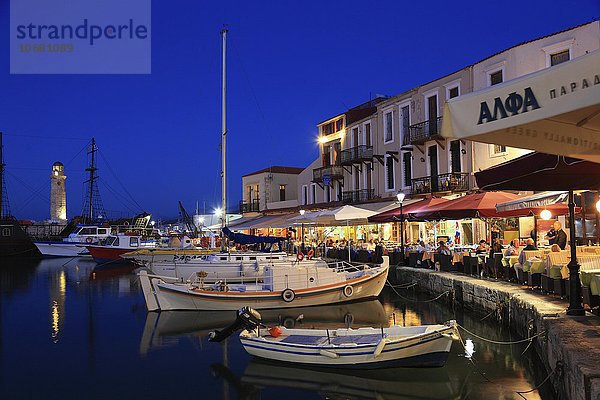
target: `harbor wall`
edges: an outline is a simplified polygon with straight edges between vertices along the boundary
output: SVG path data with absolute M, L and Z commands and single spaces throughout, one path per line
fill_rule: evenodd
M 550 379 L 559 398 L 578 400 L 600 400 L 600 349 L 594 347 L 600 337 L 600 318 L 595 316 L 575 317 L 566 316 L 565 311 L 568 304 L 565 300 L 535 292 L 528 288 L 514 284 L 492 280 L 486 280 L 461 274 L 455 274 L 400 266 L 396 271 L 396 276 L 400 284 L 415 282 L 417 290 L 436 296 L 447 292 L 447 296 L 443 296 L 437 301 L 446 301 L 470 311 L 487 315 L 491 313 L 499 322 L 524 338 L 532 336 L 542 332 L 546 332 L 534 340 L 532 345 L 543 364 L 548 374 L 557 369 Z

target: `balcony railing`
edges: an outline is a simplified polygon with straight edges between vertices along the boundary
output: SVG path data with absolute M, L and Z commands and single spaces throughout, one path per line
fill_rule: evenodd
M 374 198 L 374 189 L 360 189 L 362 190 L 346 191 L 342 192 L 342 201 L 344 204 L 348 204 L 365 202 Z
M 330 180 L 336 180 L 343 179 L 343 169 L 341 165 L 332 165 L 334 166 L 329 166 L 313 169 L 313 182 L 322 182 L 324 178 L 329 177 Z
M 244 201 L 240 201 L 239 206 L 240 213 L 259 212 L 260 210 L 260 201 L 259 199 L 255 199 L 248 202 Z
M 450 192 L 465 191 L 469 190 L 469 173 L 448 173 L 446 174 L 441 174 L 436 177 L 426 176 L 428 177 L 414 178 L 411 181 L 411 192 L 414 194 L 421 194 L 443 192 Z
M 350 165 L 364 161 L 368 161 L 372 160 L 373 156 L 373 147 L 365 145 L 360 145 L 355 147 L 344 150 L 341 153 L 341 165 Z
M 438 118 L 431 120 L 426 121 L 416 124 L 409 126 L 410 138 L 410 144 L 422 144 L 429 140 L 433 140 L 439 138 L 441 133 L 442 121 L 442 117 L 438 117 Z

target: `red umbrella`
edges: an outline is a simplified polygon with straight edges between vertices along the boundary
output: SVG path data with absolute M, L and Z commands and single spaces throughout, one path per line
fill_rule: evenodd
M 589 190 L 600 189 L 600 164 L 573 158 L 542 153 L 530 153 L 474 174 L 479 188 L 485 190 L 515 190 L 548 191 Z
M 504 216 L 496 211 L 496 204 L 512 201 L 522 197 L 515 194 L 504 192 L 485 192 L 471 194 L 430 207 L 426 211 L 410 214 L 414 219 L 425 220 L 456 219 L 471 218 L 499 218 Z
M 441 198 L 428 198 L 416 202 L 402 208 L 405 219 L 410 219 L 410 213 L 424 212 L 430 207 L 447 202 L 448 200 Z M 391 210 L 386 211 L 368 218 L 368 222 L 377 223 L 396 222 L 401 219 L 400 206 Z

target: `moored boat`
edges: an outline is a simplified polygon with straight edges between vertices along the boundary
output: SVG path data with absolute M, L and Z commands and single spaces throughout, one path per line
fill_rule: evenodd
M 192 282 L 183 282 L 149 274 L 145 271 L 140 272 L 139 276 L 148 311 L 165 310 L 237 310 L 245 306 L 250 306 L 257 309 L 269 309 L 332 304 L 377 297 L 385 284 L 389 268 L 389 258 L 385 255 L 383 264 L 374 267 L 367 265 L 355 266 L 342 262 L 336 262 L 325 268 L 315 265 L 304 266 L 300 264 L 296 266 L 276 264 L 265 266 L 263 276 L 249 279 L 240 283 L 229 283 L 226 279 L 209 285 L 204 280 L 205 274 L 198 274 Z
M 125 259 L 121 258 L 121 255 L 143 248 L 154 248 L 156 245 L 156 241 L 152 240 L 144 240 L 141 236 L 137 235 L 117 234 L 119 235 L 111 235 L 100 243 L 91 245 L 85 245 L 85 247 L 93 258 L 98 264 L 103 264 L 111 262 L 129 262 Z
M 212 341 L 222 341 L 238 329 L 244 329 L 240 334 L 240 340 L 245 350 L 251 355 L 265 359 L 296 364 L 329 367 L 359 368 L 364 369 L 390 367 L 441 367 L 446 363 L 453 341 L 456 337 L 457 326 L 455 321 L 450 321 L 444 324 L 406 327 L 396 326 L 375 328 L 371 327 L 354 329 L 348 328 L 330 329 L 293 329 L 277 326 L 267 329 L 261 329 L 262 321 L 261 314 L 248 306 L 238 310 L 238 316 L 234 324 L 220 331 L 213 332 L 210 337 Z
M 84 245 L 100 243 L 100 241 L 109 237 L 111 233 L 111 229 L 107 227 L 100 227 L 93 225 L 79 225 L 74 231 L 61 241 L 35 241 L 34 243 L 37 248 L 44 257 L 68 257 L 89 256 L 89 252 Z
M 286 362 L 324 366 L 359 368 L 379 368 L 395 366 L 416 367 L 439 367 L 444 365 L 451 348 L 456 325 L 452 322 L 442 325 L 433 325 L 410 327 L 393 326 L 388 328 L 369 328 L 325 330 L 277 328 L 279 335 L 273 336 L 267 329 L 261 330 L 243 331 L 239 336 L 245 350 L 250 354 L 261 358 Z

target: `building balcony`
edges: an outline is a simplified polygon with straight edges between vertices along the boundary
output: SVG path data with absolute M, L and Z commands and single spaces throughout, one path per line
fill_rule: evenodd
M 342 202 L 345 204 L 360 203 L 365 202 L 374 198 L 374 189 L 360 189 L 362 190 L 346 191 L 342 192 Z
M 409 126 L 409 143 L 417 145 L 422 144 L 430 140 L 440 139 L 441 137 L 442 117 L 438 117 L 438 118 L 431 120 L 426 121 L 416 124 Z
M 436 177 L 426 176 L 428 177 L 415 178 L 411 179 L 411 194 L 423 194 L 445 192 L 457 192 L 469 190 L 469 173 L 448 173 L 446 174 L 441 174 Z
M 341 151 L 341 165 L 349 165 L 356 164 L 360 163 L 364 161 L 371 161 L 373 158 L 373 147 L 365 145 L 361 145 Z
M 332 165 L 334 166 L 329 166 L 313 169 L 313 182 L 317 183 L 326 180 L 332 181 L 335 180 L 339 180 L 343 179 L 343 167 L 340 165 Z
M 252 212 L 259 212 L 260 210 L 260 201 L 259 199 L 255 199 L 248 202 L 246 201 L 240 201 L 239 205 L 239 209 L 241 214 Z

